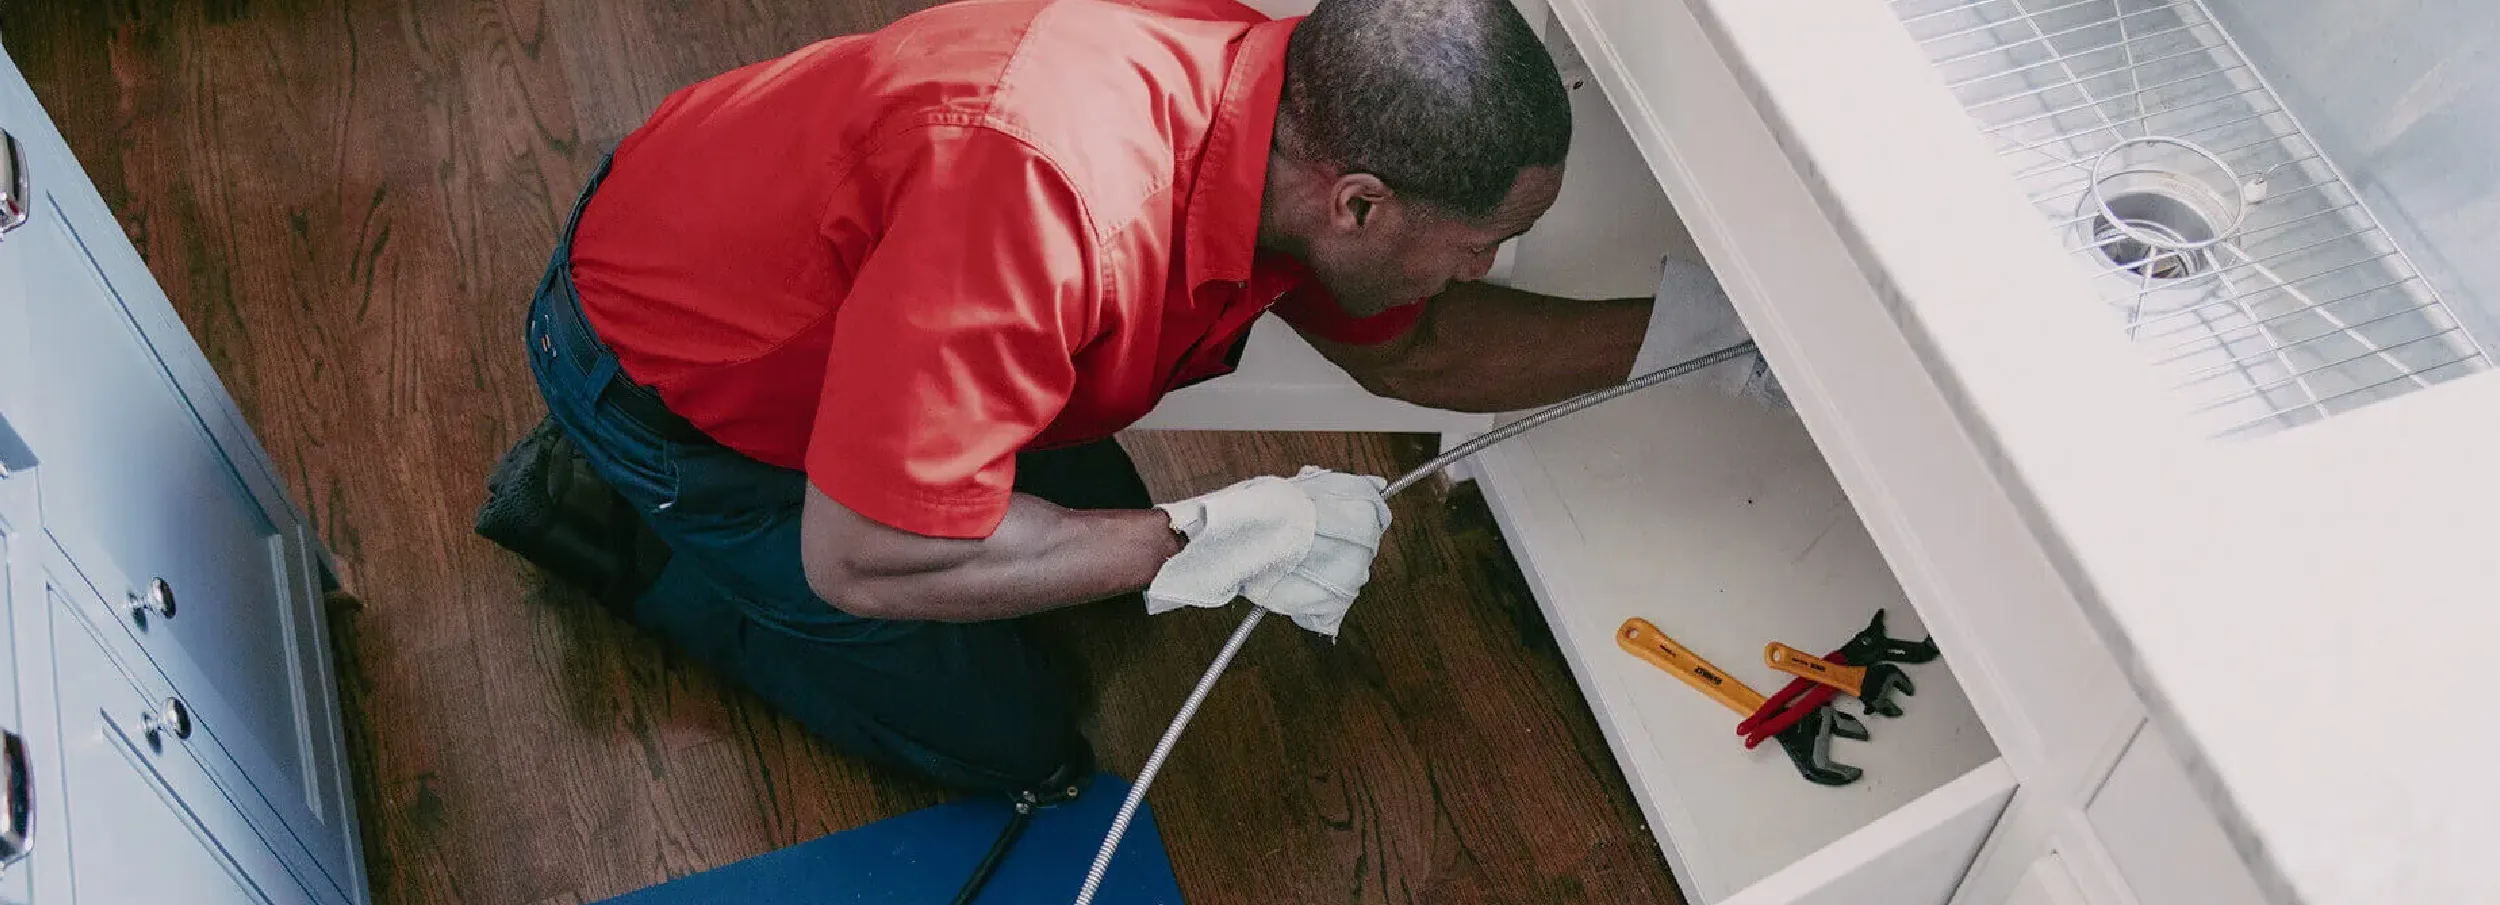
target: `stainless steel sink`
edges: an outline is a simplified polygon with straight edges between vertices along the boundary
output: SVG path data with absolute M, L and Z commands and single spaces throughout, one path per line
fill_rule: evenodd
M 2374 213 L 2388 202 L 2359 191 L 2200 0 L 1895 0 L 1894 8 L 2057 236 L 2087 267 L 2113 318 L 2217 435 L 2241 436 L 2292 427 L 2488 368 L 2491 358 L 2442 297 L 2441 288 L 2406 248 L 2424 240 L 2392 231 Z M 1938 241 L 1953 242 L 1949 226 L 1939 228 Z M 2274 0 L 2248 6 L 2262 16 Z

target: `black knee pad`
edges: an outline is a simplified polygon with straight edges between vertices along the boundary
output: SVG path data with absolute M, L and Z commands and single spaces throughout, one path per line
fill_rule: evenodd
M 488 482 L 489 496 L 476 516 L 475 532 L 615 608 L 627 607 L 656 578 L 670 555 L 666 546 L 635 509 L 600 478 L 551 417 L 543 420 L 500 459 Z

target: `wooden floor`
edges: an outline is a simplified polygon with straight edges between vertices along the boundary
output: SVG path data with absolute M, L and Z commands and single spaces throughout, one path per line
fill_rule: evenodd
M 542 414 L 521 358 L 521 312 L 563 212 L 595 159 L 674 86 L 831 34 L 876 27 L 918 4 L 859 0 L 17 0 L 0 8 L 1 35 L 271 450 L 367 607 L 342 623 L 338 646 L 376 903 L 388 905 L 577 905 L 945 800 L 937 789 L 844 758 L 469 533 L 493 457 Z M 1262 632 L 1201 714 L 1152 798 L 1190 902 L 1676 903 L 1680 897 L 1480 500 L 1429 486 L 1403 496 L 1374 583 L 1335 646 L 1280 624 Z M 1102 693 L 1089 727 L 1111 769 L 1130 775 L 1239 613 L 1185 612 L 1149 619 L 1123 606 L 1055 618 Z M 1141 435 L 1127 438 L 1163 499 L 1309 463 L 1393 475 L 1430 452 L 1421 438 L 1296 435 Z

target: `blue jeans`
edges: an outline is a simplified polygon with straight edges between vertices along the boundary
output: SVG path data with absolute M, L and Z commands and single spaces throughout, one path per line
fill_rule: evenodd
M 1076 691 L 1019 620 L 963 623 L 876 620 L 850 615 L 817 598 L 806 581 L 800 559 L 800 514 L 806 483 L 802 473 L 756 461 L 711 440 L 665 411 L 652 391 L 631 381 L 582 316 L 569 269 L 571 238 L 581 211 L 607 169 L 604 163 L 576 204 L 533 302 L 527 337 L 529 361 L 553 417 L 601 476 L 640 512 L 672 551 L 666 569 L 632 605 L 632 621 L 751 690 L 817 735 L 858 756 L 904 767 L 949 785 L 985 791 L 1019 792 L 1089 754 L 1075 727 Z M 1016 489 L 1074 508 L 1145 508 L 1151 501 L 1127 456 L 1106 439 L 1084 447 L 1020 455 Z

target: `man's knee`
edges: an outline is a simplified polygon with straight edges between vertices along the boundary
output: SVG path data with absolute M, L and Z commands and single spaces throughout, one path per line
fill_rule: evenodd
M 623 608 L 655 580 L 669 560 L 669 549 L 617 492 L 601 480 L 552 415 L 539 424 L 502 457 L 488 480 L 489 494 L 475 518 L 474 531 L 585 591 L 612 607 Z
M 965 751 L 943 752 L 924 748 L 917 756 L 906 758 L 908 765 L 942 782 L 972 790 L 1010 795 L 1031 792 L 1042 798 L 1059 797 L 1048 793 L 1062 791 L 1059 787 L 1092 774 L 1094 761 L 1090 745 L 1071 723 L 964 744 Z

